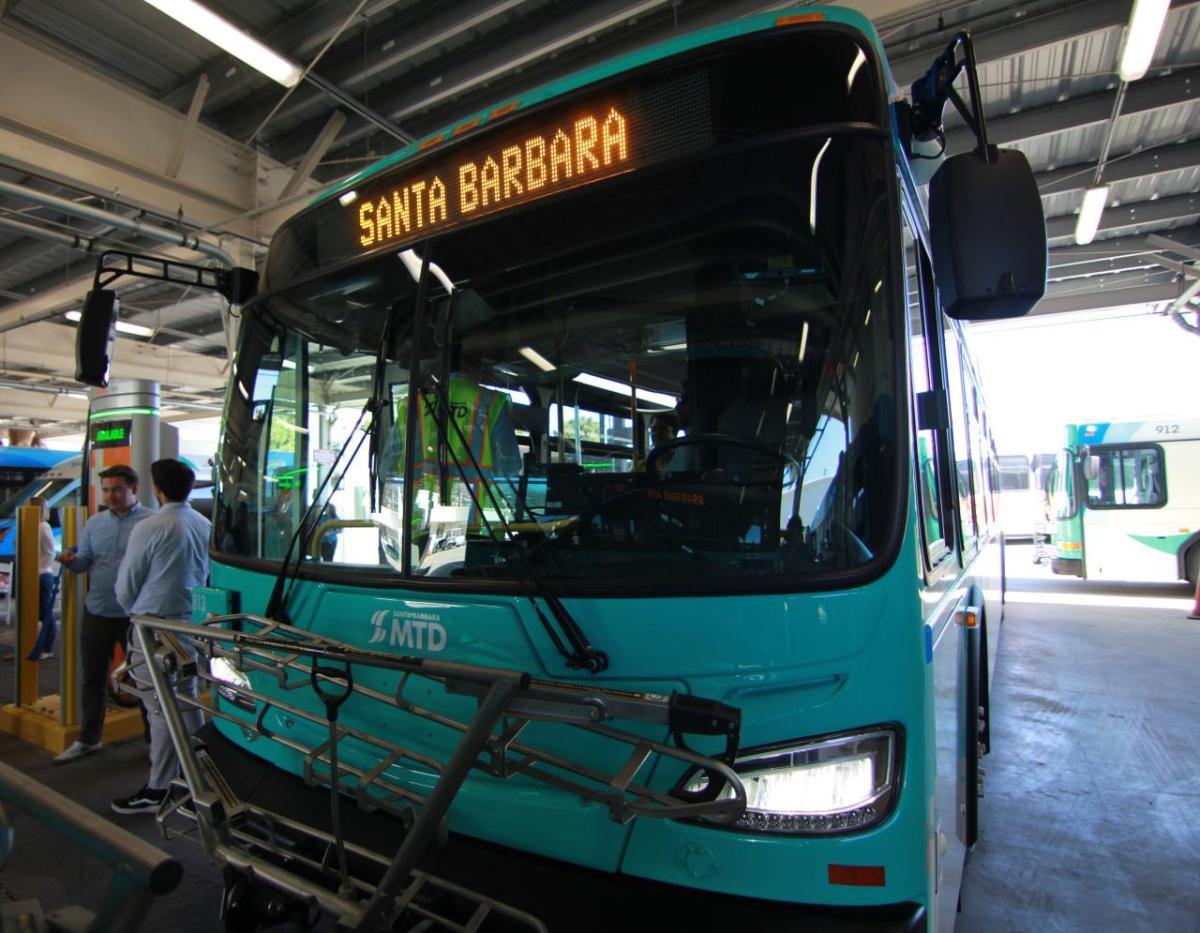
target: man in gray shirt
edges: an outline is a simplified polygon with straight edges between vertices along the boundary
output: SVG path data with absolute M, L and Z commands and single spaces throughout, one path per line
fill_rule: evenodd
M 150 615 L 190 622 L 193 588 L 206 584 L 209 567 L 207 550 L 211 524 L 187 503 L 195 478 L 193 471 L 179 460 L 167 459 L 153 462 L 151 473 L 160 510 L 138 525 L 130 536 L 128 549 L 120 566 L 115 589 L 117 600 L 129 615 Z M 150 729 L 150 774 L 146 785 L 134 795 L 113 800 L 112 809 L 119 814 L 131 814 L 156 811 L 177 773 L 179 762 L 159 703 L 154 694 L 139 643 L 134 638 L 130 653 L 131 675 L 142 688 Z M 186 699 L 182 709 L 184 724 L 190 733 L 204 721 L 199 710 L 187 708 Z M 197 695 L 196 677 L 182 678 L 176 685 L 177 695 L 194 699 Z M 194 653 L 191 644 L 184 647 Z
M 130 466 L 116 465 L 100 472 L 101 498 L 107 509 L 94 515 L 86 524 L 78 547 L 72 552 L 63 552 L 56 557 L 62 565 L 75 573 L 91 573 L 80 636 L 82 679 L 81 694 L 82 726 L 79 738 L 54 759 L 56 763 L 71 762 L 99 750 L 107 706 L 107 686 L 109 670 L 115 645 L 119 644 L 128 651 L 129 618 L 117 600 L 114 591 L 118 570 L 133 528 L 153 513 L 137 503 L 138 475 Z

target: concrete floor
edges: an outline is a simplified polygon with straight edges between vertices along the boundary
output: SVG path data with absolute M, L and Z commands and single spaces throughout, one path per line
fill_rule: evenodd
M 958 928 L 961 933 L 1000 931 L 1200 931 L 1200 687 L 1200 623 L 1185 619 L 1192 600 L 1185 586 L 1092 584 L 1053 576 L 1032 564 L 1030 546 L 1014 546 L 1009 550 L 1010 596 L 993 683 L 993 754 L 986 759 L 987 795 L 981 804 L 981 840 L 969 857 Z M 149 816 L 119 817 L 108 811 L 110 798 L 137 790 L 146 776 L 146 747 L 139 738 L 68 766 L 51 766 L 49 753 L 0 734 L 0 759 L 164 848 Z M 0 875 L 0 899 L 39 898 L 47 908 L 76 903 L 95 909 L 109 880 L 109 871 L 58 836 L 14 812 L 16 853 Z M 218 876 L 196 847 L 174 842 L 169 849 L 186 865 L 184 886 L 158 901 L 143 930 L 207 933 L 221 928 L 216 914 L 221 888 Z M 0 668 L 0 701 L 12 695 L 11 663 Z M 44 690 L 56 691 L 58 662 L 43 664 Z M 0 647 L 11 640 L 11 629 L 0 629 Z

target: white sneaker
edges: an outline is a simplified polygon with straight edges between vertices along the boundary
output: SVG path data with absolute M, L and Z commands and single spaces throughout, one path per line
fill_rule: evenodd
M 102 743 L 89 744 L 76 740 L 67 748 L 53 759 L 54 763 L 58 764 L 67 763 L 78 759 L 100 750 Z

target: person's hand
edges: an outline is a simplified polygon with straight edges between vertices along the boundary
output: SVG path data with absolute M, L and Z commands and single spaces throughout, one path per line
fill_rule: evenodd
M 56 555 L 55 560 L 64 565 L 65 566 L 70 566 L 75 560 L 77 555 L 72 551 L 63 551 Z

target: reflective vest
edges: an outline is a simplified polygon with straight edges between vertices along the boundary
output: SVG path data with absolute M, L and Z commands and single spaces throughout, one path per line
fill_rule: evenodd
M 507 394 L 481 386 L 469 378 L 455 374 L 450 377 L 448 412 L 440 400 L 417 395 L 421 415 L 418 420 L 418 458 L 415 465 L 415 485 L 436 495 L 439 485 L 440 469 L 438 454 L 440 438 L 438 418 L 444 418 L 447 453 L 445 467 L 453 501 L 444 504 L 468 507 L 471 525 L 478 521 L 474 504 L 476 497 L 485 509 L 492 510 L 492 503 L 480 484 L 476 463 L 500 504 L 512 503 L 521 466 L 520 452 L 516 440 L 511 400 Z M 408 400 L 406 396 L 396 402 L 395 429 L 401 437 L 407 428 Z M 403 473 L 404 445 L 400 443 L 394 469 L 395 474 Z M 464 474 L 475 495 L 463 489 L 462 478 Z M 413 519 L 420 526 L 426 524 L 418 510 Z

